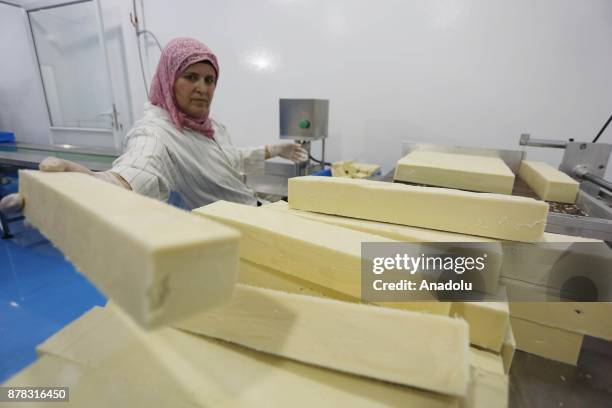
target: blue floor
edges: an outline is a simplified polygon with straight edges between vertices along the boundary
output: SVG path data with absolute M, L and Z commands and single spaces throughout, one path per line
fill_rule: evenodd
M 36 359 L 35 347 L 50 336 L 94 306 L 106 304 L 106 298 L 81 275 L 77 273 L 71 263 L 36 230 L 20 221 L 10 224 L 13 237 L 7 240 L 0 240 L 0 383 L 6 380 Z

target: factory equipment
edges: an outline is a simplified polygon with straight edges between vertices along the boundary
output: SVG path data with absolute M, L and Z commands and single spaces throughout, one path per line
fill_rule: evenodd
M 603 178 L 607 168 L 612 150 L 612 144 L 598 143 L 576 142 L 572 139 L 568 141 L 556 140 L 532 139 L 529 134 L 521 134 L 519 145 L 524 146 L 565 149 L 564 154 L 559 170 L 580 182 L 580 188 L 575 205 L 571 206 L 561 206 L 551 205 L 551 211 L 548 217 L 546 230 L 550 232 L 602 239 L 606 241 L 612 241 L 612 183 Z
M 279 135 L 281 140 L 294 140 L 307 150 L 310 159 L 306 162 L 297 164 L 283 159 L 275 158 L 267 160 L 265 164 L 265 173 L 271 175 L 288 177 L 307 175 L 323 168 L 325 163 L 325 141 L 328 135 L 329 100 L 321 99 L 279 99 Z M 311 155 L 312 142 L 321 140 L 321 160 L 316 159 Z

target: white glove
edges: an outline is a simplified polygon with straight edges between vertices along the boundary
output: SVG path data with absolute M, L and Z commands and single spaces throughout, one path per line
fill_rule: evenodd
M 94 172 L 83 166 L 77 163 L 70 161 L 53 157 L 49 157 L 40 162 L 39 169 L 44 172 L 75 172 L 87 174 L 97 178 L 124 188 L 130 189 L 129 184 L 121 179 L 120 176 L 112 172 Z M 8 195 L 0 200 L 0 212 L 8 215 L 18 213 L 23 209 L 25 203 L 23 197 L 18 193 Z
M 279 144 L 265 146 L 268 153 L 270 158 L 278 156 L 291 160 L 297 163 L 303 162 L 308 160 L 308 152 L 298 144 L 290 143 L 283 143 Z

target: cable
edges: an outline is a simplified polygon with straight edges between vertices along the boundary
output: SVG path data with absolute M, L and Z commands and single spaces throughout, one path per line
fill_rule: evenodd
M 597 141 L 605 130 L 612 120 L 612 115 L 611 115 L 606 122 L 602 128 L 592 142 L 592 143 L 596 143 Z
M 329 162 L 322 162 L 322 161 L 315 158 L 311 155 L 309 153 L 309 159 L 317 163 L 324 165 L 331 166 L 331 163 Z
M 142 56 L 142 52 L 140 40 L 140 36 L 144 34 L 152 36 L 158 48 L 161 52 L 162 48 L 156 36 L 151 31 L 147 30 L 140 30 L 139 25 L 139 21 L 136 6 L 136 0 L 133 0 L 132 3 L 133 9 L 133 13 L 130 13 L 130 20 L 135 30 L 136 35 L 137 39 L 137 44 L 139 60 L 144 87 L 148 99 L 149 95 L 149 87 L 146 80 L 146 76 L 144 68 L 144 64 Z M 146 47 L 146 40 L 145 45 Z

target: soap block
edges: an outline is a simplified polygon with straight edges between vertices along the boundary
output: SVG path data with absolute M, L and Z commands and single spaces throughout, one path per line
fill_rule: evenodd
M 516 337 L 516 345 L 517 349 L 546 358 L 576 366 L 582 345 L 583 338 L 582 334 L 574 333 L 561 329 L 550 327 L 516 317 L 511 317 L 511 324 Z
M 470 408 L 489 408 L 493 407 L 504 408 L 508 406 L 509 388 L 509 381 L 508 377 L 504 372 L 502 358 L 497 354 L 472 347 L 470 347 L 470 384 L 468 390 L 468 395 L 461 400 L 461 407 Z
M 499 353 L 502 348 L 509 324 L 509 311 L 507 302 L 499 301 L 492 301 L 488 302 L 453 302 L 450 312 L 452 316 L 459 316 L 467 321 L 469 325 L 471 344 Z
M 361 163 L 356 163 L 351 160 L 345 161 L 339 161 L 331 163 L 331 168 L 332 176 L 336 177 L 355 178 L 366 178 L 371 176 L 380 170 L 380 166 L 371 164 Z
M 522 160 L 519 171 L 519 177 L 526 182 L 537 195 L 543 200 L 550 201 L 573 204 L 575 203 L 580 184 L 566 174 L 543 162 Z
M 501 355 L 503 360 L 504 371 L 507 375 L 509 373 L 511 368 L 516 349 L 516 341 L 513 333 L 512 326 L 512 320 L 510 318 L 510 324 L 508 325 L 508 329 L 507 334 L 502 345 Z
M 458 398 L 367 379 L 288 360 L 268 354 L 255 352 L 229 343 L 191 334 L 173 328 L 161 328 L 155 331 L 143 332 L 113 306 L 92 310 L 53 336 L 39 347 L 39 354 L 56 356 L 91 367 L 120 381 L 152 388 L 164 395 L 173 395 L 197 407 L 231 406 L 236 407 L 336 407 L 340 406 L 365 407 L 413 406 L 431 408 L 458 407 Z
M 350 177 L 345 169 L 345 162 L 343 161 L 339 161 L 341 162 L 336 162 L 332 163 L 331 168 L 332 176 L 335 177 Z
M 106 375 L 91 367 L 51 355 L 43 355 L 36 361 L 18 373 L 1 386 L 8 387 L 68 387 L 68 402 L 55 401 L 51 403 L 45 402 L 20 402 L 12 405 L 22 407 L 42 407 L 49 406 L 101 408 L 114 407 L 164 407 L 193 408 L 193 405 L 171 393 L 161 392 L 154 388 L 135 384 Z
M 145 327 L 155 327 L 225 302 L 231 297 L 237 273 L 239 233 L 232 229 L 84 174 L 76 173 L 48 173 L 24 170 L 20 172 L 19 192 L 25 197 L 25 217 L 36 227 L 99 289 L 108 297 L 114 300 L 133 318 Z
M 449 317 L 397 310 L 375 306 L 351 303 L 306 295 L 302 295 L 238 284 L 231 303 L 196 315 L 174 324 L 178 328 L 191 332 L 225 340 L 260 351 L 335 370 L 450 395 L 465 396 L 469 379 L 468 370 L 468 325 L 462 320 Z
M 612 341 L 612 324 L 610 324 L 612 313 L 612 302 L 584 302 L 562 301 L 551 301 L 551 294 L 547 292 L 545 288 L 520 281 L 516 281 L 505 278 L 501 278 L 511 300 L 528 299 L 532 301 L 510 301 L 509 305 L 511 316 L 538 323 L 542 325 L 558 328 L 572 332 Z
M 359 298 L 350 296 L 279 271 L 241 259 L 239 271 L 239 282 L 253 286 L 272 289 L 285 292 L 321 297 L 355 303 L 362 303 Z M 385 307 L 405 310 L 423 312 L 446 316 L 449 316 L 451 302 L 426 301 L 398 302 L 372 302 Z
M 514 175 L 510 169 L 503 160 L 497 157 L 490 157 L 452 153 L 416 150 L 410 153 L 398 161 L 395 169 L 394 180 L 406 182 L 474 191 L 504 194 L 512 194 Z
M 510 302 L 510 310 L 512 316 L 536 322 L 541 324 L 566 330 L 572 332 L 612 341 L 612 324 L 610 324 L 612 313 L 612 302 Z
M 225 224 L 239 230 L 242 234 L 240 246 L 240 256 L 248 261 L 271 268 L 355 298 L 361 298 L 361 242 L 396 242 L 386 238 L 308 220 L 289 214 L 284 214 L 273 211 L 261 211 L 255 207 L 222 201 L 218 202 L 193 210 L 193 213 Z
M 509 399 L 509 377 L 501 373 L 494 373 L 471 366 L 470 374 L 471 378 L 470 386 L 468 392 L 468 396 L 461 401 L 461 408 L 507 408 Z
M 486 193 L 476 193 L 449 189 L 403 185 L 378 181 L 327 177 L 304 176 L 289 179 L 289 208 L 377 221 L 501 239 L 528 242 L 536 242 L 542 239 L 548 209 L 548 205 L 544 202 L 528 198 Z
M 259 210 L 274 210 L 296 215 L 303 218 L 377 235 L 402 242 L 421 243 L 433 242 L 444 243 L 445 249 L 457 255 L 477 257 L 482 255 L 484 251 L 487 255 L 486 269 L 478 273 L 478 276 L 465 276 L 474 283 L 474 290 L 495 295 L 498 291 L 498 282 L 502 268 L 503 256 L 502 246 L 499 241 L 487 238 L 394 224 L 311 212 L 291 209 L 284 200 L 262 206 Z M 461 245 L 466 242 L 474 243 L 474 245 Z M 475 245 L 480 242 L 484 245 Z
M 505 374 L 504 369 L 502 357 L 498 354 L 488 351 L 480 349 L 474 347 L 470 347 L 470 366 L 475 367 L 481 370 L 488 372 L 500 374 Z
M 286 201 L 279 201 L 263 205 L 260 209 L 280 211 L 295 215 L 303 218 L 351 229 L 385 237 L 394 240 L 406 242 L 475 242 L 494 243 L 499 241 L 492 239 L 478 236 L 462 234 L 450 232 L 389 223 L 327 214 L 296 209 L 292 209 Z
M 513 247 L 513 251 L 507 251 L 504 258 L 504 263 L 501 268 L 500 275 L 505 278 L 527 282 L 537 285 L 560 289 L 566 280 L 572 277 L 575 271 L 579 271 L 589 265 L 589 278 L 595 282 L 606 282 L 609 276 L 608 271 L 612 256 L 612 252 L 604 241 L 592 239 L 555 234 L 545 233 L 541 242 L 534 245 L 520 245 Z

